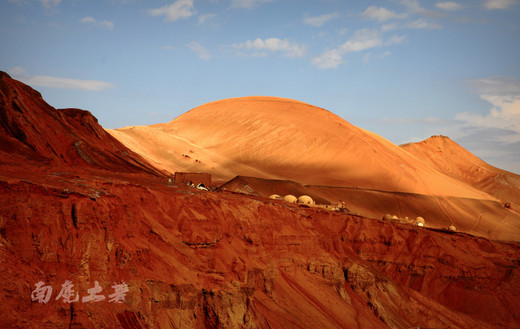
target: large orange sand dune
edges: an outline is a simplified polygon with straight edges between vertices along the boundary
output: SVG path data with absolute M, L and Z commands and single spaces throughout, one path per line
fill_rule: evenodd
M 290 179 L 304 184 L 346 186 L 434 195 L 445 195 L 484 199 L 495 199 L 488 194 L 441 173 L 382 137 L 354 126 L 329 111 L 296 100 L 268 97 L 245 97 L 212 102 L 198 107 L 180 116 L 168 123 L 149 126 L 128 127 L 109 131 L 113 136 L 160 168 L 173 172 L 182 170 L 210 172 L 218 178 L 229 179 L 237 175 L 279 179 Z

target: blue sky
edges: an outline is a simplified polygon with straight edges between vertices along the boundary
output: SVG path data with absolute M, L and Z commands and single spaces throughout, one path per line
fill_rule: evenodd
M 397 144 L 426 139 L 432 135 L 447 135 L 488 163 L 520 174 L 520 0 L 476 0 L 446 1 L 424 0 L 350 1 L 338 0 L 179 0 L 175 1 L 111 0 L 0 0 L 0 69 L 40 91 L 47 102 L 56 108 L 76 107 L 91 111 L 106 128 L 167 122 L 196 106 L 219 99 L 255 95 L 275 96 L 296 99 L 327 109 L 355 125 L 374 132 Z

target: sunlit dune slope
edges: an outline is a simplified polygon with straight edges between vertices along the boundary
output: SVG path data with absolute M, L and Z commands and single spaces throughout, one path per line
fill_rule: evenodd
M 194 109 L 165 124 L 142 127 L 129 127 L 109 131 L 127 146 L 156 165 L 172 172 L 182 170 L 211 172 L 216 178 L 229 179 L 237 175 L 293 180 L 305 184 L 348 186 L 435 195 L 447 195 L 488 199 L 492 197 L 466 184 L 440 173 L 394 144 L 375 134 L 356 127 L 328 111 L 302 102 L 288 99 L 268 97 L 244 97 L 224 100 L 208 103 Z
M 477 157 L 446 136 L 434 136 L 418 143 L 412 143 L 401 145 L 402 148 L 442 173 L 462 181 L 471 185 L 492 195 L 498 199 L 506 203 L 513 203 L 516 210 L 520 205 L 520 175 L 515 174 L 495 167 L 488 164 Z

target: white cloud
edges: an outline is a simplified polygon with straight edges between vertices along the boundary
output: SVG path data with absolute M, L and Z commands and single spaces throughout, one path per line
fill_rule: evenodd
M 352 52 L 356 52 L 375 47 L 380 46 L 383 42 L 382 38 L 378 31 L 369 29 L 363 29 L 355 32 L 354 37 L 343 44 L 339 47 L 340 51 L 345 54 Z
M 97 21 L 95 18 L 89 16 L 82 18 L 80 21 L 80 23 L 84 24 L 88 24 L 99 27 L 107 29 L 113 29 L 115 24 L 111 21 L 103 20 L 105 21 Z
M 438 29 L 442 29 L 442 25 L 435 23 L 429 21 L 421 18 L 406 24 L 402 27 L 409 29 L 422 29 L 429 30 Z
M 493 78 L 479 79 L 469 81 L 469 85 L 477 91 L 481 100 L 490 105 L 489 109 L 483 113 L 479 111 L 456 113 L 452 119 L 426 118 L 403 118 L 381 119 L 380 121 L 388 124 L 405 125 L 409 127 L 420 127 L 427 135 L 440 134 L 447 135 L 487 162 L 498 167 L 520 174 L 520 80 L 512 77 L 491 77 Z
M 514 0 L 486 0 L 484 4 L 485 8 L 488 9 L 492 10 L 495 9 L 506 9 L 516 4 L 516 1 Z
M 147 13 L 151 16 L 164 16 L 164 21 L 167 22 L 176 21 L 180 19 L 187 19 L 195 14 L 194 5 L 194 0 L 179 0 L 169 5 L 154 9 L 149 9 Z
M 461 9 L 462 7 L 463 6 L 458 3 L 454 2 L 437 2 L 435 6 L 440 9 L 442 10 L 449 11 L 455 11 Z
M 385 41 L 379 31 L 370 29 L 363 29 L 355 32 L 353 37 L 338 47 L 331 49 L 327 49 L 321 54 L 313 58 L 311 62 L 313 65 L 323 69 L 334 68 L 345 62 L 343 58 L 346 55 L 353 52 L 359 52 L 373 48 L 398 44 L 404 42 L 407 36 L 392 36 Z M 364 58 L 369 59 L 370 55 Z
M 404 6 L 408 9 L 408 13 L 411 14 L 426 16 L 431 17 L 441 17 L 445 14 L 434 10 L 430 10 L 423 8 L 418 0 L 400 0 L 399 3 Z
M 465 126 L 469 126 L 473 128 L 484 128 L 489 129 L 494 128 L 502 130 L 507 130 L 515 133 L 496 138 L 496 140 L 506 143 L 520 143 L 520 96 L 513 97 L 501 96 L 480 95 L 481 99 L 487 101 L 493 106 L 488 113 L 484 115 L 465 112 L 459 113 L 454 117 L 458 120 L 462 121 Z
M 375 55 L 370 52 L 366 53 L 363 57 L 363 60 L 366 64 L 374 59 L 381 59 L 390 55 L 391 55 L 391 52 L 389 51 L 385 51 L 384 53 Z
M 407 40 L 407 36 L 405 35 L 392 35 L 392 36 L 386 39 L 384 43 L 385 46 L 390 46 L 400 44 L 406 41 Z
M 341 16 L 337 13 L 329 13 L 331 14 L 326 14 L 318 16 L 304 18 L 303 21 L 306 25 L 310 25 L 312 26 L 319 27 L 331 20 L 339 18 Z
M 381 26 L 381 31 L 384 32 L 385 32 L 398 29 L 399 27 L 400 29 L 400 25 L 399 25 L 395 23 L 389 23 L 391 24 L 386 24 Z
M 202 25 L 211 20 L 215 17 L 216 17 L 216 14 L 210 13 L 208 14 L 203 14 L 198 16 L 198 24 L 201 25 Z
M 417 14 L 421 14 L 427 11 L 427 10 L 423 8 L 420 4 L 418 0 L 401 0 L 400 3 L 408 8 L 410 12 Z
M 330 49 L 325 51 L 321 54 L 313 58 L 311 62 L 313 65 L 323 69 L 334 68 L 344 63 L 343 54 L 337 49 Z
M 381 22 L 388 21 L 386 20 L 393 19 L 403 19 L 407 17 L 407 13 L 398 14 L 392 11 L 382 7 L 373 6 L 369 6 L 361 15 L 367 18 Z
M 44 8 L 49 9 L 54 8 L 52 7 L 57 7 L 61 2 L 61 0 L 38 0 L 42 5 Z
M 96 21 L 97 20 L 92 17 L 88 16 L 89 17 L 85 17 L 80 20 L 80 23 L 95 23 Z
M 211 55 L 209 51 L 204 47 L 198 43 L 194 41 L 193 41 L 188 44 L 187 45 L 188 48 L 194 52 L 197 53 L 199 58 L 206 61 L 210 59 L 211 57 Z
M 21 67 L 15 67 L 7 71 L 16 79 L 17 79 L 31 86 L 49 87 L 51 88 L 68 89 L 92 91 L 99 91 L 114 87 L 114 85 L 108 82 L 93 80 L 85 80 L 45 76 L 31 76 L 26 70 Z
M 244 49 L 249 51 L 253 51 L 252 56 L 265 56 L 265 51 L 275 52 L 279 52 L 283 53 L 286 57 L 300 57 L 304 55 L 306 49 L 305 45 L 300 44 L 292 42 L 287 39 L 270 38 L 264 39 L 258 38 L 254 40 L 249 40 L 245 42 L 238 44 L 233 44 L 233 48 L 240 49 Z
M 504 76 L 499 76 L 495 77 L 479 79 L 476 79 L 468 81 L 469 85 L 477 91 L 481 95 L 496 95 L 503 96 L 520 95 L 520 80 L 512 77 Z
M 387 24 L 381 26 L 381 31 L 386 32 L 394 30 L 403 29 L 428 30 L 441 29 L 444 27 L 441 25 L 422 18 L 413 21 L 399 24 L 395 23 Z
M 507 143 L 520 142 L 520 80 L 509 77 L 493 77 L 495 78 L 479 79 L 470 81 L 470 84 L 476 89 L 479 94 L 481 99 L 491 104 L 492 108 L 485 115 L 465 112 L 456 114 L 456 118 L 464 123 L 464 125 L 479 128 L 508 130 L 513 133 L 499 139 Z
M 267 3 L 273 2 L 275 0 L 231 0 L 231 7 L 236 8 L 240 8 L 251 9 L 262 4 Z

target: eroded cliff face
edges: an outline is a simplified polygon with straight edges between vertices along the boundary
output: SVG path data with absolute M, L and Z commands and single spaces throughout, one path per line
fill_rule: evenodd
M 87 182 L 83 175 L 56 174 L 40 182 L 1 178 L 0 220 L 2 270 L 0 287 L 4 300 L 0 307 L 2 327 L 136 328 L 406 328 L 414 326 L 462 328 L 515 327 L 519 326 L 520 286 L 518 244 L 492 241 L 463 234 L 454 234 L 358 217 L 347 214 L 287 204 L 282 202 L 231 194 L 180 189 L 151 178 L 146 184 L 137 179 L 116 177 Z M 109 294 L 114 283 L 126 282 L 129 290 L 122 305 L 106 301 L 82 303 L 81 299 L 96 282 Z M 48 304 L 31 301 L 31 294 L 40 280 L 52 286 L 55 292 Z M 71 280 L 81 300 L 70 304 L 54 299 L 65 280 Z
M 79 166 L 83 168 L 95 168 L 113 171 L 137 173 L 146 172 L 158 175 L 163 174 L 138 155 L 127 148 L 109 134 L 98 124 L 97 120 L 90 112 L 78 109 L 67 109 L 57 110 L 45 102 L 39 92 L 24 84 L 11 78 L 5 73 L 0 71 L 0 153 L 6 153 L 3 161 L 30 161 L 42 164 L 58 166 Z

